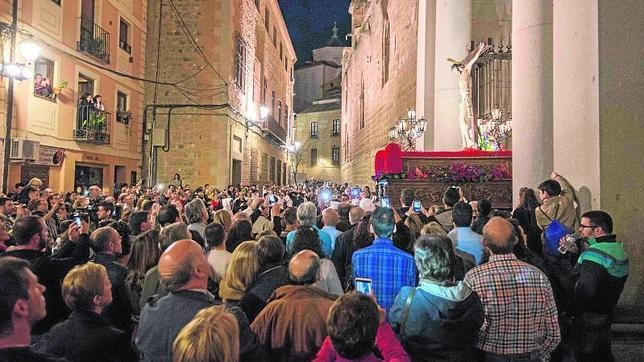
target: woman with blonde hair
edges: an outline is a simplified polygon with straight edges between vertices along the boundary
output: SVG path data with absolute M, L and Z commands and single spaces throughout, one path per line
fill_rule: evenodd
M 178 362 L 203 362 L 207 361 L 228 362 L 235 362 L 239 361 L 239 332 L 238 323 L 234 315 L 230 312 L 222 304 L 204 309 L 198 312 L 191 322 L 184 326 L 175 339 L 173 345 L 173 361 Z
M 220 283 L 219 288 L 219 295 L 227 304 L 238 305 L 247 288 L 251 286 L 260 267 L 256 244 L 255 241 L 250 240 L 242 243 L 236 248 L 232 254 L 230 262 L 226 270 L 224 277 Z
M 217 223 L 223 226 L 224 229 L 227 235 L 232 225 L 232 219 L 230 214 L 227 210 L 224 209 L 216 211 L 213 217 L 213 222 Z

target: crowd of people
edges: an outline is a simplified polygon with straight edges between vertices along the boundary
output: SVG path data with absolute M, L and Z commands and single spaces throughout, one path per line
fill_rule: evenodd
M 628 276 L 628 256 L 614 234 L 611 216 L 602 210 L 578 214 L 573 187 L 555 172 L 535 190 L 522 187 L 516 210 L 496 210 L 490 200 L 469 201 L 458 186 L 444 191 L 442 205 L 422 205 L 411 188 L 402 190 L 399 202 L 364 187 L 312 181 L 292 186 L 229 186 L 221 191 L 210 184 L 193 189 L 176 175 L 168 186 L 123 185 L 107 196 L 98 185 L 65 193 L 54 192 L 35 178 L 0 197 L 0 361 L 350 361 L 418 361 L 429 360 L 478 361 L 612 360 L 610 333 L 613 312 Z

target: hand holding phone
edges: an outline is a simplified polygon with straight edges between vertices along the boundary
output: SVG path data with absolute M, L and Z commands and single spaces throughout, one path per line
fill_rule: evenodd
M 413 203 L 413 208 L 414 212 L 418 213 L 421 212 L 422 208 L 422 204 L 420 200 L 414 200 Z
M 391 208 L 390 199 L 388 197 L 385 197 L 381 198 L 381 207 Z
M 367 278 L 355 278 L 355 283 L 356 291 L 357 291 L 363 294 L 371 296 L 372 294 L 372 280 Z

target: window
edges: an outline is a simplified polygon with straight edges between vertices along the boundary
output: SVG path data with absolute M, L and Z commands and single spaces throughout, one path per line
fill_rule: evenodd
M 117 111 L 127 111 L 127 97 L 128 97 L 126 93 L 119 91 L 117 93 Z
M 283 45 L 281 42 L 279 46 L 280 60 L 283 60 Z
M 255 0 L 255 5 L 258 11 L 260 8 L 260 0 Z
M 61 4 L 61 0 L 52 0 L 52 2 L 56 3 L 54 4 L 60 5 Z
M 276 158 L 271 156 L 270 159 L 270 181 L 274 183 L 275 183 L 276 164 Z
M 340 161 L 340 151 L 339 147 L 333 147 L 332 150 L 332 163 L 335 165 L 339 165 Z
M 265 10 L 265 27 L 267 32 L 271 31 L 270 30 L 270 13 L 268 7 Z
M 284 68 L 285 72 L 289 73 L 288 72 L 288 58 L 287 55 L 284 59 Z
M 340 134 L 340 120 L 338 119 L 334 119 L 332 125 L 332 136 L 336 136 Z
M 131 117 L 131 113 L 127 111 L 128 106 L 127 102 L 128 96 L 125 92 L 117 91 L 117 100 L 116 117 L 116 121 L 128 125 Z
M 54 62 L 45 58 L 38 58 L 34 64 L 34 95 L 56 101 L 56 94 L 54 91 L 53 75 L 54 69 Z
M 273 28 L 273 44 L 276 48 L 277 46 L 277 31 L 275 25 Z
M 316 121 L 312 121 L 310 125 L 311 129 L 311 137 L 318 137 L 318 122 Z
M 290 118 L 289 115 L 289 108 L 287 104 L 285 104 L 284 107 L 285 108 L 284 115 L 284 122 L 286 127 L 288 127 Z
M 317 149 L 311 149 L 310 162 L 312 167 L 317 165 Z
M 268 88 L 267 81 L 264 77 L 263 84 L 262 97 L 262 104 L 266 105 L 266 96 L 267 98 Z
M 271 117 L 272 115 L 274 119 L 275 111 L 275 100 L 276 96 L 275 91 L 272 91 L 271 108 Z
M 131 53 L 131 47 L 128 43 L 128 38 L 129 26 L 121 17 L 120 21 L 119 32 L 119 47 L 128 53 Z
M 235 40 L 235 51 L 236 49 L 235 58 L 235 67 L 236 85 L 244 92 L 245 88 L 246 52 L 245 45 L 241 38 L 237 33 Z
M 282 104 L 281 100 L 278 100 L 278 106 L 277 117 L 278 123 L 281 127 L 282 125 Z

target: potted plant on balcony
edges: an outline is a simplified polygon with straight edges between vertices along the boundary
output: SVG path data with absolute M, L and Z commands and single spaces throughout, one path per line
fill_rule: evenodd
M 106 128 L 105 130 L 106 122 L 106 116 L 104 113 L 96 111 L 98 112 L 91 112 L 88 119 L 83 122 L 83 128 L 85 128 L 87 132 L 88 138 L 92 138 L 97 141 L 103 142 L 107 139 Z

